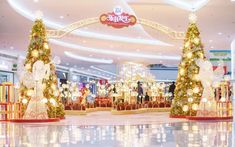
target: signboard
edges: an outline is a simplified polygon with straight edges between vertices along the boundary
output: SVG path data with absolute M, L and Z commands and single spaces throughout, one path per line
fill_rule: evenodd
M 224 70 L 225 74 L 230 74 L 231 72 L 231 50 L 211 50 L 209 51 L 210 59 L 209 59 L 213 65 L 213 69 L 216 69 L 218 65 L 219 60 L 220 61 L 223 61 L 224 65 Z
M 103 24 L 114 27 L 115 28 L 121 28 L 131 26 L 136 24 L 137 20 L 135 16 L 124 12 L 123 11 L 121 7 L 116 7 L 112 10 L 114 11 L 109 13 L 103 14 L 100 16 L 100 22 Z

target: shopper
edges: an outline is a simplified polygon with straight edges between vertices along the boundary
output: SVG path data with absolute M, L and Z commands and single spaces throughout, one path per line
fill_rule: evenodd
M 145 98 L 145 102 L 148 102 L 150 97 L 149 96 L 147 92 L 146 93 Z
M 174 93 L 175 89 L 176 85 L 175 87 L 175 82 L 173 81 L 169 88 L 169 93 L 173 94 L 172 95 L 171 101 L 173 98 L 174 100 Z

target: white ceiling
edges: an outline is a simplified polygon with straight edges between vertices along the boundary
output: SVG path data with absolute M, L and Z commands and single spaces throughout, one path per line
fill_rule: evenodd
M 188 23 L 188 17 L 189 11 L 166 3 L 173 0 L 99 0 L 72 0 L 68 1 L 64 0 L 56 1 L 58 0 L 8 0 L 0 0 L 0 49 L 15 54 L 20 54 L 24 55 L 27 49 L 29 42 L 29 35 L 33 22 L 30 16 L 34 17 L 35 11 L 40 10 L 44 13 L 43 18 L 48 29 L 60 28 L 79 20 L 94 17 L 98 17 L 103 13 L 112 12 L 114 6 L 118 5 L 122 7 L 124 11 L 137 16 L 137 18 L 142 18 L 154 21 L 169 27 L 177 31 L 186 31 Z M 92 65 L 105 67 L 107 71 L 113 69 L 113 66 L 106 65 L 99 63 L 95 63 L 78 60 L 65 56 L 64 51 L 69 51 L 79 56 L 98 59 L 113 60 L 115 65 L 127 61 L 137 62 L 147 64 L 157 64 L 161 63 L 172 66 L 176 66 L 180 60 L 170 60 L 166 57 L 180 57 L 181 53 L 181 47 L 183 44 L 183 40 L 174 40 L 155 30 L 139 25 L 121 29 L 116 29 L 97 23 L 80 29 L 76 30 L 77 34 L 68 35 L 58 40 L 56 40 L 76 45 L 76 49 L 57 45 L 53 42 L 50 43 L 54 55 L 60 56 L 62 60 L 62 65 L 73 67 L 88 67 Z M 201 32 L 201 36 L 206 52 L 212 49 L 230 49 L 230 45 L 235 36 L 235 3 L 228 0 L 210 0 L 207 4 L 196 12 L 198 19 L 198 26 Z M 172 45 L 172 46 L 155 45 L 160 41 Z M 30 15 L 27 16 L 18 10 L 19 9 Z M 138 40 L 145 40 L 144 43 L 137 43 Z M 166 56 L 162 59 L 156 59 L 159 56 Z M 152 40 L 155 44 L 149 44 Z M 92 50 L 89 48 L 93 48 L 99 52 Z M 107 53 L 98 50 L 109 51 Z M 196 0 L 190 0 L 192 3 Z M 181 1 L 185 2 L 185 0 L 176 0 Z M 133 44 L 133 40 L 137 42 Z

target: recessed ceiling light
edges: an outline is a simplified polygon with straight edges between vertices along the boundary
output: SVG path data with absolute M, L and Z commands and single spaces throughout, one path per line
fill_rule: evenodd
M 94 55 L 89 55 L 91 57 Z
M 81 41 L 84 43 L 86 43 L 86 40 Z
M 38 2 L 40 0 L 34 0 L 34 2 Z
M 213 40 L 209 40 L 209 42 L 213 42 Z
M 219 31 L 218 35 L 222 35 L 221 31 L 220 33 Z
M 65 16 L 60 16 L 60 19 L 63 19 L 64 17 Z
M 138 52 L 141 50 L 137 49 L 135 50 Z
M 12 46 L 9 48 L 12 50 L 15 48 Z
M 212 49 L 215 47 L 211 46 Z

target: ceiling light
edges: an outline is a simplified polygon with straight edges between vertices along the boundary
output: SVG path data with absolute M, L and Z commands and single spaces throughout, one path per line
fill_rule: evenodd
M 93 57 L 93 55 L 88 55 L 91 57 Z
M 90 68 L 94 69 L 98 71 L 99 71 L 110 74 L 116 76 L 117 74 L 104 70 L 100 68 L 94 66 L 90 66 Z
M 40 0 L 33 0 L 35 3 L 39 1 Z
M 86 47 L 75 44 L 70 43 L 61 41 L 54 39 L 50 39 L 50 42 L 55 44 L 70 48 L 72 48 L 78 50 L 93 52 L 102 54 L 115 55 L 130 57 L 147 58 L 154 59 L 171 60 L 180 60 L 180 56 L 174 56 L 158 55 L 148 54 L 138 53 L 126 52 L 114 51 L 116 50 L 102 49 Z
M 71 52 L 66 51 L 64 52 L 66 56 L 79 60 L 90 62 L 103 63 L 110 64 L 114 62 L 112 61 L 114 60 L 110 59 L 105 60 L 107 59 L 94 58 L 90 58 L 82 56 L 80 56 Z
M 64 16 L 60 16 L 60 19 L 64 19 Z
M 215 47 L 211 46 L 212 49 Z
M 221 31 L 220 33 L 219 31 L 218 35 L 222 35 Z
M 208 0 L 189 0 L 191 1 L 187 0 L 166 0 L 166 3 L 168 3 L 177 7 L 190 11 L 196 11 L 203 7 L 204 6 L 210 1 Z
M 15 48 L 12 46 L 9 48 L 12 50 Z
M 213 40 L 209 40 L 210 43 L 214 41 Z

